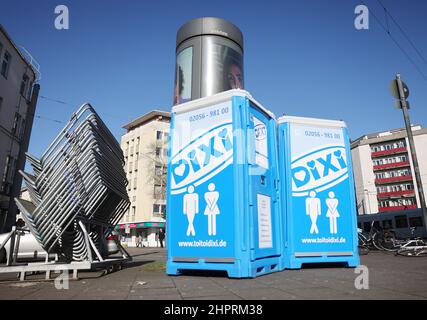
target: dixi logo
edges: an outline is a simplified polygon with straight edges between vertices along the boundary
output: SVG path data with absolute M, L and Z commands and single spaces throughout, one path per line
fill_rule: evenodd
M 264 140 L 266 137 L 267 132 L 266 127 L 262 122 L 261 124 L 257 124 L 254 128 L 255 139 L 258 140 Z
M 291 165 L 292 185 L 292 190 L 293 196 L 306 196 L 310 190 L 321 191 L 331 187 L 337 184 L 348 177 L 348 170 L 345 152 L 345 148 L 342 146 L 330 146 L 309 153 L 294 160 Z
M 188 145 L 174 155 L 171 160 L 171 194 L 178 194 L 186 191 L 187 187 L 191 185 L 197 186 L 219 172 L 232 163 L 233 152 L 232 137 L 232 123 L 226 123 L 212 129 L 203 134 L 194 140 Z

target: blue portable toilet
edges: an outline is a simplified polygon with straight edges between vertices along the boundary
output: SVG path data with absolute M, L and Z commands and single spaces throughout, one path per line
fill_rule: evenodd
M 243 90 L 234 89 L 174 106 L 172 112 L 168 167 L 167 204 L 167 257 L 166 272 L 170 275 L 177 275 L 186 270 L 209 270 L 224 271 L 232 278 L 254 277 L 279 270 L 281 250 L 280 245 L 280 220 L 278 200 L 278 182 L 276 121 L 274 115 L 253 99 L 249 93 Z
M 359 266 L 356 205 L 349 140 L 346 124 L 342 121 L 337 121 L 309 118 L 284 116 L 278 119 L 279 162 L 281 205 L 283 229 L 281 268 L 298 269 L 305 263 L 334 262 L 344 262 L 350 267 Z

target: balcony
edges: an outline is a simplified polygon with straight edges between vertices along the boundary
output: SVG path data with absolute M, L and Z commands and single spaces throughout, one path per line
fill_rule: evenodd
M 413 190 L 400 190 L 402 191 L 398 191 L 386 192 L 378 193 L 377 196 L 379 198 L 397 197 L 399 198 L 402 196 L 413 196 L 415 195 L 415 191 Z
M 417 205 L 413 204 L 415 205 L 404 205 L 400 206 L 386 207 L 379 207 L 379 212 L 382 213 L 380 212 L 398 211 L 404 210 L 417 209 Z
M 379 157 L 387 155 L 399 154 L 400 153 L 405 153 L 407 152 L 407 148 L 405 147 L 399 147 L 401 148 L 396 148 L 392 149 L 379 151 L 373 152 L 371 152 L 371 156 L 372 158 Z
M 381 170 L 393 168 L 396 168 L 410 166 L 410 165 L 409 161 L 404 161 L 402 162 L 398 162 L 386 164 L 376 165 L 373 166 L 373 170 Z
M 403 175 L 405 176 L 400 176 L 385 178 L 379 178 L 375 179 L 375 184 L 386 184 L 396 182 L 408 181 L 412 181 L 413 180 L 412 175 Z

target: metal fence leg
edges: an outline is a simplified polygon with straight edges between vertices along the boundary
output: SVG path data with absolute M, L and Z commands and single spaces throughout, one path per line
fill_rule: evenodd
M 86 229 L 81 221 L 79 221 L 79 224 L 82 229 L 89 244 L 88 248 L 88 252 L 90 252 L 90 248 L 92 247 L 99 260 L 100 261 L 104 261 L 104 260 L 97 249 L 94 243 L 90 237 Z M 102 239 L 99 240 L 102 241 Z M 101 236 L 103 236 L 102 234 Z
M 2 249 L 6 244 L 12 236 L 12 235 L 14 231 L 12 230 L 6 237 L 0 246 L 0 249 Z
M 13 260 L 12 263 L 15 264 L 17 262 L 18 256 L 19 251 L 20 239 L 21 236 L 19 232 L 16 233 L 16 238 L 14 248 Z
M 114 240 L 119 249 L 121 253 L 123 258 L 126 259 L 132 260 L 132 258 L 128 252 L 121 244 L 118 239 L 117 241 L 116 239 Z
M 91 248 L 89 241 L 89 236 L 86 230 L 86 229 L 81 221 L 78 222 L 78 223 L 83 233 L 84 237 L 85 244 L 87 249 L 89 261 L 92 263 L 93 261 L 92 253 Z
M 16 227 L 12 227 L 12 233 L 10 238 L 11 244 L 10 242 L 9 253 L 7 258 L 7 262 L 6 265 L 9 266 L 12 264 L 15 247 L 15 241 L 16 231 Z

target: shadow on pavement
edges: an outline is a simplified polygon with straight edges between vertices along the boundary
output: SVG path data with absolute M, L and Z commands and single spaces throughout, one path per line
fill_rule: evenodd
M 123 264 L 123 268 L 127 268 L 125 269 L 131 268 L 138 267 L 146 264 L 155 262 L 155 260 L 146 260 L 144 261 L 135 261 L 125 262 L 127 263 Z
M 137 257 L 146 255 L 155 254 L 159 253 L 159 251 L 155 251 L 153 252 L 149 252 L 138 254 L 130 255 L 133 257 Z
M 348 268 L 347 263 L 343 262 L 335 262 L 333 263 L 307 263 L 303 264 L 301 269 L 322 269 L 341 268 Z
M 180 276 L 181 275 L 193 276 L 200 277 L 219 277 L 228 278 L 228 275 L 226 271 L 210 270 L 180 270 L 181 272 Z

